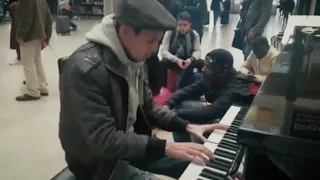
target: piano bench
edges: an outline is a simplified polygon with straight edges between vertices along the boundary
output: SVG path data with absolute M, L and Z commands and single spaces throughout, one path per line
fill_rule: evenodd
M 76 178 L 68 168 L 67 166 L 66 168 L 65 168 L 52 178 L 51 180 L 76 180 Z

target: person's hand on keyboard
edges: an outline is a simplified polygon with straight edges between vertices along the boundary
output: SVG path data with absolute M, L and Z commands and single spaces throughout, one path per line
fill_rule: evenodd
M 209 132 L 211 132 L 215 130 L 215 129 L 226 130 L 230 127 L 229 126 L 222 124 L 217 123 L 213 124 L 197 125 L 189 124 L 187 127 L 187 132 L 188 132 L 193 135 L 197 137 L 203 141 L 204 142 L 206 142 L 207 139 L 204 137 L 204 133 Z
M 194 143 L 180 143 L 168 142 L 167 140 L 165 151 L 167 156 L 178 159 L 191 162 L 198 165 L 202 165 L 202 166 L 208 163 L 211 158 L 213 157 L 213 153 L 207 148 L 204 146 L 200 144 Z

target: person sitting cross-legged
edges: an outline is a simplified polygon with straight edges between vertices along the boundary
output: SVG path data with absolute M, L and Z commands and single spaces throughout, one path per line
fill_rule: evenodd
M 192 77 L 194 68 L 200 71 L 203 67 L 204 61 L 200 60 L 201 54 L 200 43 L 200 39 L 198 33 L 190 28 L 191 26 L 191 16 L 186 12 L 182 12 L 178 17 L 178 26 L 176 31 L 167 31 L 164 36 L 162 44 L 161 54 L 163 58 L 160 63 L 161 74 L 162 80 L 161 79 L 162 86 L 166 87 L 167 81 L 167 69 L 171 69 L 177 71 L 180 75 L 180 79 L 179 88 L 182 88 L 194 82 Z
M 240 72 L 248 76 L 252 76 L 254 81 L 260 83 L 262 83 L 266 78 L 279 54 L 279 52 L 274 48 L 270 46 L 266 37 L 261 36 L 261 37 L 256 38 L 253 42 L 253 49 L 244 63 L 240 69 Z
M 217 49 L 210 52 L 206 55 L 204 68 L 202 73 L 203 75 L 202 79 L 186 87 L 175 92 L 163 107 L 166 109 L 172 109 L 176 111 L 179 117 L 186 119 L 195 124 L 201 124 L 218 123 L 217 119 L 222 117 L 234 102 L 234 93 L 247 91 L 247 86 L 242 83 L 242 80 L 237 78 L 237 73 L 233 66 L 233 56 L 229 51 L 222 49 Z M 191 141 L 189 134 L 181 131 L 176 131 L 172 134 L 176 142 L 186 142 Z M 205 105 L 197 100 L 204 95 L 206 99 L 211 105 Z

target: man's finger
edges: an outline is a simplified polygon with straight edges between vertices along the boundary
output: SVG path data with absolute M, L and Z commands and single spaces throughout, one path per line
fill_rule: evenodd
M 207 138 L 206 138 L 201 134 L 196 134 L 196 136 L 200 139 L 201 139 L 202 142 L 206 142 Z
M 209 131 L 211 130 L 212 131 L 216 129 L 224 130 L 228 130 L 230 126 L 218 123 L 214 124 L 209 125 L 208 129 L 206 130 Z
M 205 166 L 206 162 L 201 158 L 197 156 L 195 156 L 192 161 L 192 163 L 202 166 Z
M 213 153 L 206 147 L 202 145 L 198 144 L 195 144 L 198 146 L 193 146 L 193 149 L 197 150 L 199 152 L 204 154 L 208 157 L 211 158 L 213 155 Z

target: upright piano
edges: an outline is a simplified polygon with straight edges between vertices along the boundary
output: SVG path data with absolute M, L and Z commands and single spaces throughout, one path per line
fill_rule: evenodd
M 268 180 L 272 179 L 291 180 L 312 180 L 320 179 L 319 173 L 320 167 L 320 42 L 319 31 L 309 31 L 304 27 L 295 27 L 292 46 L 285 52 L 281 53 L 275 63 L 272 71 L 262 85 L 258 93 L 255 97 L 242 122 L 238 131 L 238 143 L 244 147 L 245 155 L 243 180 Z

